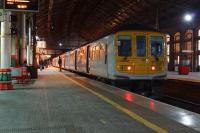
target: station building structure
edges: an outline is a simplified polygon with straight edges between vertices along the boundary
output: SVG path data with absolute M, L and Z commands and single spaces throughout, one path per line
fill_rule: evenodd
M 181 65 L 185 65 L 189 66 L 191 72 L 199 72 L 200 70 L 200 26 L 197 27 L 192 29 L 193 28 L 184 29 L 186 30 L 177 31 L 169 35 L 167 35 L 167 52 L 168 70 L 171 71 L 178 71 L 178 67 Z

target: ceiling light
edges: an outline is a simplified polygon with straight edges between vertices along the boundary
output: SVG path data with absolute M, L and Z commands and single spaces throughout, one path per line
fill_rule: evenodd
M 36 39 L 37 41 L 40 40 L 39 36 L 36 35 Z
M 191 14 L 185 14 L 184 16 L 184 20 L 187 22 L 191 22 L 193 19 L 193 15 Z

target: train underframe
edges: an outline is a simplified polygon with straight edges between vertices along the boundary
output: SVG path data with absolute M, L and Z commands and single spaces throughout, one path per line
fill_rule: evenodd
M 141 95 L 155 98 L 159 98 L 163 96 L 164 92 L 165 81 L 167 80 L 163 79 L 152 79 L 144 80 L 146 79 L 138 80 L 137 78 L 137 80 L 125 78 L 126 79 L 117 79 L 113 80 L 106 78 L 101 77 L 94 75 L 93 75 L 86 73 L 81 72 L 74 70 L 64 69 L 66 70 L 82 75 L 87 77 L 93 79 L 109 84 L 110 84 L 117 87 L 133 92 Z M 61 68 L 63 69 L 65 68 Z
M 165 79 L 146 80 L 136 80 L 122 79 L 119 79 L 115 80 L 111 80 L 111 84 L 117 87 L 122 88 L 126 90 L 128 90 L 135 93 L 145 96 L 159 98 L 163 96 L 165 83 Z

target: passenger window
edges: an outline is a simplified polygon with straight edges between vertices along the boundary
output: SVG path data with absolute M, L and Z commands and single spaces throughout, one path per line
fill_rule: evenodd
M 95 60 L 98 61 L 99 61 L 99 46 L 98 44 L 95 48 L 96 52 L 95 50 L 95 57 L 96 55 Z
M 91 45 L 90 50 L 90 60 L 93 61 L 93 47 Z
M 137 52 L 137 56 L 142 56 L 140 57 L 146 56 L 146 36 L 136 36 L 136 42 Z
M 163 37 L 159 36 L 151 36 L 150 40 L 151 42 L 151 55 L 154 56 L 162 56 L 163 54 L 163 48 L 164 44 Z
M 102 44 L 100 44 L 100 53 L 99 58 L 100 56 L 100 61 L 102 61 L 104 56 L 104 50 L 105 52 L 104 47 L 104 45 Z
M 118 56 L 131 56 L 132 55 L 132 51 L 131 53 L 132 50 L 131 43 L 131 36 L 120 35 L 118 38 Z

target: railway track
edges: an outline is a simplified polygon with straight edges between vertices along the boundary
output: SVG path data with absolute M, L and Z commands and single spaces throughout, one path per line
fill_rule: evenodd
M 178 97 L 173 97 L 173 95 L 167 95 L 167 93 L 165 93 L 164 96 L 158 98 L 157 96 L 150 96 L 149 98 L 165 103 L 170 105 L 178 107 L 183 109 L 188 110 L 192 112 L 194 112 L 200 114 L 200 104 L 193 101 L 190 101 L 188 98 L 188 101 L 186 96 L 185 99 L 182 99 L 177 96 Z M 116 86 L 125 90 L 127 90 L 135 93 L 137 93 L 133 91 L 132 87 L 131 87 L 127 85 L 128 86 Z
M 164 96 L 158 98 L 157 96 L 152 96 L 148 97 L 158 101 L 175 106 L 181 108 L 200 114 L 200 104 L 197 99 L 193 100 L 193 95 L 195 96 L 199 94 L 192 93 L 194 92 L 192 91 L 188 91 L 189 90 L 194 89 L 192 90 L 197 89 L 193 87 L 189 87 L 192 89 L 184 88 L 185 83 L 184 85 L 181 81 L 176 87 L 176 84 L 173 84 L 173 89 L 171 85 L 172 85 L 170 81 L 170 83 L 166 84 L 162 88 L 164 92 Z M 138 93 L 133 91 L 133 87 L 132 87 L 127 84 L 126 85 L 116 86 L 125 90 L 131 91 L 135 93 Z M 183 92 L 179 93 L 182 90 L 184 90 L 185 94 Z M 168 86 L 169 84 L 171 84 L 169 89 Z M 183 84 L 183 86 L 180 87 L 181 84 Z M 187 92 L 186 90 L 187 89 Z
M 193 112 L 198 113 L 200 114 L 200 104 L 189 101 L 187 101 L 183 99 L 173 97 L 166 95 L 161 98 L 157 99 L 154 100 L 158 100 L 158 101 L 166 103 L 174 106 L 188 110 Z

